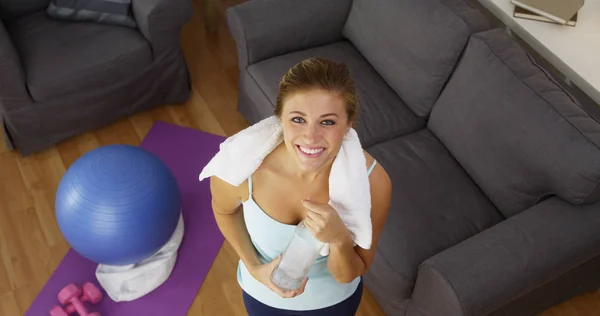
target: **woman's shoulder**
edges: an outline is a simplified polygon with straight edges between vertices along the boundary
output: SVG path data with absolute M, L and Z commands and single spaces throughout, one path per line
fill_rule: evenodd
M 210 187 L 213 211 L 224 214 L 229 214 L 234 213 L 242 202 L 242 195 L 240 191 L 240 187 L 244 185 L 235 186 L 220 178 L 216 176 L 211 176 L 209 180 L 210 180 Z
M 369 181 L 372 205 L 373 205 L 372 212 L 378 216 L 385 217 L 389 209 L 392 193 L 392 182 L 387 172 L 381 163 L 377 162 L 373 168 L 372 172 L 369 175 Z M 370 154 L 364 151 L 367 162 L 367 166 L 371 166 L 375 160 Z
M 230 184 L 219 178 L 214 177 L 211 181 L 211 186 L 216 191 L 231 198 L 236 198 L 242 202 L 244 202 L 248 200 L 250 196 L 250 192 L 253 191 L 253 183 L 256 178 L 262 179 L 269 174 L 273 164 L 273 156 L 270 152 L 263 160 L 254 172 L 250 175 L 242 182 L 237 185 Z
M 365 156 L 366 160 L 366 167 L 368 168 L 373 164 L 375 160 L 367 151 L 363 149 L 363 152 Z
M 375 161 L 375 158 L 370 154 L 367 151 L 363 150 L 366 160 L 366 168 L 368 169 L 374 167 L 369 176 L 371 187 L 378 190 L 383 190 L 388 191 L 391 187 L 391 181 L 387 172 L 381 163 Z M 374 162 L 376 164 L 373 166 Z

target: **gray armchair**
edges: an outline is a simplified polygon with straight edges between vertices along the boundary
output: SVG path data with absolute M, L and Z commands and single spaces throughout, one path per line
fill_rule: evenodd
M 0 0 L 0 118 L 10 147 L 19 150 L 23 156 L 49 147 L 60 141 L 81 133 L 106 125 L 128 115 L 160 105 L 182 103 L 190 97 L 190 82 L 186 63 L 180 47 L 180 30 L 191 17 L 192 7 L 189 0 L 134 0 L 132 4 L 133 15 L 137 24 L 137 28 L 110 25 L 92 22 L 65 21 L 52 18 L 46 12 L 49 0 Z

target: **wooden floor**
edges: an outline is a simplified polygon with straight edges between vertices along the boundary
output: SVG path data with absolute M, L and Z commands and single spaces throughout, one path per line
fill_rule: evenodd
M 223 18 L 224 8 L 243 0 L 219 0 L 220 21 L 217 34 L 208 35 L 204 32 L 200 3 L 195 3 L 195 13 L 192 21 L 186 26 L 182 35 L 182 41 L 193 79 L 193 96 L 185 105 L 174 106 L 168 105 L 127 118 L 98 130 L 81 135 L 42 152 L 23 158 L 16 152 L 9 151 L 3 146 L 0 152 L 0 316 L 23 315 L 69 248 L 58 230 L 54 216 L 54 198 L 57 186 L 66 169 L 85 152 L 103 145 L 118 143 L 138 145 L 154 122 L 160 120 L 225 136 L 230 135 L 247 126 L 246 122 L 236 110 L 238 73 L 235 46 L 229 34 Z M 235 272 L 238 256 L 226 242 L 219 253 L 188 315 L 204 315 L 208 316 L 225 315 L 246 315 L 241 297 L 241 292 L 235 278 Z M 600 292 L 595 292 L 577 298 L 548 310 L 542 316 L 587 316 L 600 314 Z M 358 315 L 367 316 L 385 315 L 366 290 Z

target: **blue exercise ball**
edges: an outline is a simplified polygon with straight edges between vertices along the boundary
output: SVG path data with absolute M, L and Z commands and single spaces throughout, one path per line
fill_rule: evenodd
M 178 223 L 181 212 L 181 196 L 177 181 L 169 168 L 155 155 L 139 147 L 124 145 L 108 145 L 93 150 L 83 155 L 69 167 L 58 186 L 55 203 L 58 226 L 65 239 L 76 252 L 94 262 L 109 265 L 126 265 L 141 262 L 157 252 L 171 237 Z

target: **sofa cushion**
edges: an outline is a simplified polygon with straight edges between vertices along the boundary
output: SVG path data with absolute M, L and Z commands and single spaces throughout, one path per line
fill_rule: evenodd
M 128 77 L 148 67 L 152 62 L 152 53 L 149 44 L 138 30 L 124 27 L 91 23 L 58 21 L 47 16 L 44 11 L 21 18 L 10 25 L 10 31 L 16 47 L 19 52 L 26 75 L 28 88 L 34 100 L 39 101 L 47 101 L 83 89 L 101 86 Z
M 387 221 L 379 241 L 375 258 L 365 280 L 368 287 L 389 315 L 402 315 L 403 301 L 411 295 L 419 266 L 426 259 L 496 224 L 504 219 L 494 206 L 434 135 L 429 130 L 425 129 L 366 149 L 387 171 L 393 183 L 393 195 Z
M 344 41 L 292 53 L 272 58 L 249 66 L 248 71 L 271 102 L 273 107 L 276 102 L 280 79 L 295 64 L 307 58 L 314 57 L 322 57 L 346 64 L 352 74 L 359 99 L 361 109 L 359 115 L 356 129 L 363 145 L 366 146 L 417 130 L 425 126 L 425 122 L 416 117 L 355 48 L 348 41 Z
M 600 196 L 600 124 L 591 116 L 566 92 L 515 42 L 503 30 L 497 29 L 475 35 L 470 41 L 463 58 L 438 101 L 434 106 L 429 123 L 430 128 L 505 216 L 511 216 L 535 204 L 548 196 L 556 195 L 572 203 L 582 203 L 598 200 Z
M 359 50 L 395 91 L 418 116 L 427 117 L 432 106 L 453 69 L 471 34 L 491 27 L 487 19 L 475 9 L 471 7 L 463 0 L 355 0 L 353 4 L 343 33 Z

